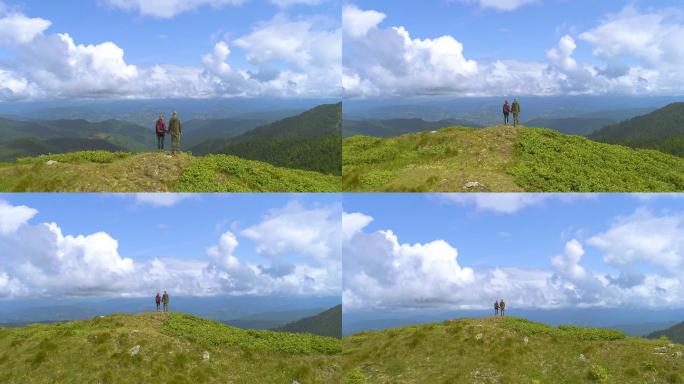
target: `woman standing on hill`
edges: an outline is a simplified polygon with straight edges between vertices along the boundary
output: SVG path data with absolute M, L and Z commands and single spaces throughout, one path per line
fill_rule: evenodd
M 157 120 L 155 129 L 157 137 L 158 144 L 158 148 L 159 152 L 164 150 L 164 145 L 165 135 L 167 131 L 167 128 L 164 119 L 164 115 L 160 113 L 159 119 Z

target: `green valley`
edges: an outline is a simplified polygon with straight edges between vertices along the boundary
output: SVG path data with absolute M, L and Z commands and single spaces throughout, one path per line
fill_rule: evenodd
M 342 348 L 338 339 L 305 334 L 297 334 L 266 331 L 245 330 L 184 314 L 145 313 L 138 315 L 121 314 L 96 317 L 90 320 L 48 324 L 36 324 L 18 328 L 0 328 L 0 382 L 25 383 L 118 383 L 122 382 L 145 383 L 289 383 L 338 383 L 342 374 L 338 356 Z

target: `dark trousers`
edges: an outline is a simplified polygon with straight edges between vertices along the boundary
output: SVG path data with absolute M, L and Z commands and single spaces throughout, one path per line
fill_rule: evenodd
M 157 312 L 160 311 L 160 302 L 156 302 L 156 310 Z
M 505 311 L 502 307 L 500 311 L 501 313 L 502 318 L 504 315 L 504 311 Z
M 168 303 L 164 303 L 163 306 L 163 310 L 164 312 L 168 312 Z
M 515 113 L 513 115 L 513 120 L 514 126 L 516 126 L 520 124 L 519 121 L 519 114 Z
M 161 133 L 157 133 L 158 145 L 158 150 L 163 150 L 164 148 L 164 146 L 165 134 Z
M 507 125 L 509 124 L 509 113 L 505 113 L 503 114 L 504 116 L 504 124 Z
M 495 316 L 498 316 L 499 313 L 499 309 L 495 309 Z

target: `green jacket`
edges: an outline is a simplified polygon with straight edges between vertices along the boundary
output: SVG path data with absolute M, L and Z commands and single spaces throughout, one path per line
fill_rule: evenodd
M 164 304 L 168 304 L 169 302 L 169 298 L 168 294 L 164 294 L 162 297 L 162 301 Z
M 172 135 L 177 136 L 181 135 L 182 133 L 182 125 L 181 120 L 175 117 L 171 119 L 169 123 L 169 130 Z
M 517 114 L 518 114 L 522 111 L 521 110 L 519 102 L 513 102 L 511 109 L 512 113 Z

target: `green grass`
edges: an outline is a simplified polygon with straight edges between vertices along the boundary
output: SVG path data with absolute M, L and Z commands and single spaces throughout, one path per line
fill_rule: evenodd
M 282 383 L 339 383 L 342 374 L 339 361 L 340 340 L 306 335 L 284 334 L 265 331 L 248 331 L 185 315 L 152 313 L 137 315 L 114 315 L 90 320 L 44 325 L 32 325 L 20 328 L 0 328 L 0 382 L 7 383 Z M 131 350 L 139 345 L 139 354 L 131 354 Z M 209 352 L 209 360 L 202 359 L 205 352 Z
M 328 192 L 341 191 L 340 177 L 309 171 L 276 167 L 266 163 L 225 155 L 215 155 L 196 157 L 188 153 L 172 156 L 166 153 L 118 153 L 103 151 L 83 151 L 18 159 L 16 163 L 0 165 L 0 191 L 5 192 Z
M 343 384 L 462 383 L 537 383 L 541 384 L 566 383 L 677 383 L 684 373 L 684 346 L 664 340 L 651 340 L 629 337 L 615 330 L 574 327 L 570 326 L 554 327 L 515 318 L 487 318 L 483 319 L 459 319 L 436 324 L 428 324 L 361 333 L 344 338 L 342 364 L 344 373 Z
M 380 138 L 359 136 L 345 139 L 343 143 L 343 191 L 413 191 L 428 192 L 467 191 L 516 192 L 520 191 L 539 192 L 602 192 L 621 191 L 660 192 L 684 190 L 684 159 L 652 150 L 637 150 L 621 146 L 595 142 L 582 137 L 564 134 L 548 129 L 499 126 L 485 129 L 455 127 L 443 129 L 435 133 L 425 132 L 389 138 Z M 480 183 L 476 188 L 465 188 L 468 182 Z

